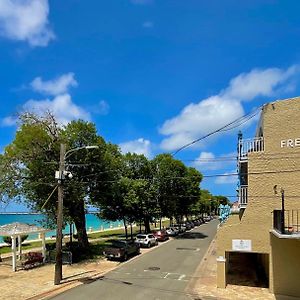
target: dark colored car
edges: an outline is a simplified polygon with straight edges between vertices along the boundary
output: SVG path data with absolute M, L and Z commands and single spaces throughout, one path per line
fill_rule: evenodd
M 138 255 L 140 252 L 140 248 L 139 244 L 135 243 L 134 240 L 113 240 L 111 246 L 105 248 L 103 252 L 104 255 L 109 259 L 119 259 L 125 261 L 127 260 L 129 256 L 134 255 Z
M 152 232 L 154 236 L 155 236 L 157 240 L 161 242 L 162 241 L 168 240 L 169 238 L 168 234 L 167 234 L 166 230 L 162 229 L 163 230 L 156 230 Z
M 200 220 L 194 220 L 193 222 L 195 226 L 197 226 L 201 225 L 201 224 Z
M 196 227 L 195 226 L 193 222 L 191 221 L 189 221 L 185 222 L 191 226 L 191 228 L 192 228 Z

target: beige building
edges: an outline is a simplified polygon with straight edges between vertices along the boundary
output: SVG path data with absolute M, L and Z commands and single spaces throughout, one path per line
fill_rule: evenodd
M 300 97 L 267 103 L 262 109 L 261 117 L 257 127 L 256 138 L 244 140 L 240 134 L 238 143 L 239 197 L 239 213 L 231 215 L 218 229 L 217 238 L 218 257 L 217 262 L 217 284 L 219 288 L 225 288 L 228 283 L 253 286 L 268 287 L 274 294 L 300 297 Z

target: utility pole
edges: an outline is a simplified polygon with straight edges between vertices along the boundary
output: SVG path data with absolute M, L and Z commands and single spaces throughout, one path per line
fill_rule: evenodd
M 59 169 L 58 188 L 58 192 L 57 215 L 57 221 L 56 244 L 56 256 L 55 273 L 54 284 L 56 285 L 60 284 L 60 283 L 62 279 L 62 238 L 63 216 L 63 195 L 64 197 L 63 188 L 63 183 L 65 167 L 65 161 L 66 145 L 61 143 L 60 148 L 60 158 Z

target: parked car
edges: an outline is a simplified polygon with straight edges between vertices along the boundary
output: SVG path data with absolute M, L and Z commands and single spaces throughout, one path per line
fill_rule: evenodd
M 179 233 L 182 233 L 186 231 L 188 229 L 182 224 L 174 224 L 173 227 L 177 228 L 179 231 Z
M 173 227 L 168 227 L 170 228 L 166 228 L 166 231 L 169 236 L 174 236 L 178 235 L 179 231 L 177 228 Z
M 147 247 L 150 248 L 150 247 L 158 244 L 158 242 L 156 238 L 153 234 L 138 234 L 136 237 L 135 243 L 140 245 L 141 246 Z
M 192 226 L 188 223 L 182 223 L 181 225 L 185 227 L 187 231 L 192 229 Z
M 139 244 L 135 243 L 134 240 L 112 240 L 112 245 L 104 249 L 103 253 L 108 259 L 112 259 L 116 258 L 125 261 L 127 260 L 129 256 L 134 255 L 138 255 L 140 252 L 140 248 Z
M 186 224 L 190 225 L 191 228 L 194 228 L 195 226 L 193 222 L 191 221 L 187 221 Z
M 200 221 L 198 220 L 193 220 L 192 222 L 195 226 L 199 226 L 200 225 Z
M 161 241 L 160 242 L 168 240 L 169 238 L 167 231 L 163 229 L 159 230 L 152 231 L 153 235 L 156 237 L 157 241 Z
M 176 227 L 172 226 L 170 227 L 175 233 L 175 235 L 178 235 L 179 233 L 179 229 Z

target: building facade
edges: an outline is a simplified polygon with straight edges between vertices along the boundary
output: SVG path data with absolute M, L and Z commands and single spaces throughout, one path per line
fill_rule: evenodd
M 300 298 L 300 97 L 278 101 L 263 106 L 255 138 L 245 140 L 239 135 L 237 151 L 238 157 L 239 185 L 238 189 L 239 205 L 239 212 L 230 216 L 228 220 L 219 226 L 217 237 L 217 286 L 224 289 L 228 283 L 269 287 L 270 291 L 275 294 L 292 296 Z

